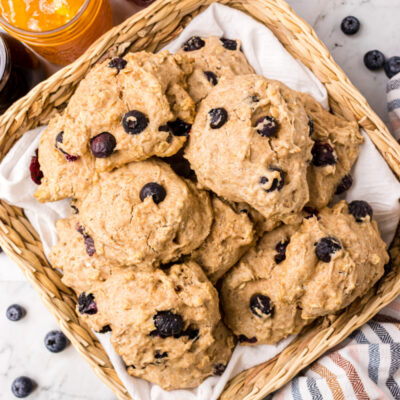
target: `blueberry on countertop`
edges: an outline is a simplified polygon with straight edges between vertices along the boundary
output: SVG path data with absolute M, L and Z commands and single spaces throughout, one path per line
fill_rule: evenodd
M 361 25 L 359 20 L 355 17 L 353 16 L 349 16 L 345 18 L 344 18 L 341 24 L 341 30 L 347 35 L 352 35 L 356 34 L 359 30 Z
M 26 313 L 26 310 L 21 306 L 17 304 L 13 304 L 7 308 L 6 314 L 7 318 L 11 321 L 18 321 L 24 317 Z
M 386 62 L 384 66 L 385 72 L 388 77 L 391 78 L 399 73 L 400 73 L 400 58 L 399 56 L 395 56 L 390 58 L 386 61 Z
M 367 52 L 364 57 L 364 63 L 367 68 L 374 71 L 383 68 L 386 60 L 384 54 L 378 50 L 374 50 Z
M 15 397 L 20 398 L 24 398 L 30 395 L 33 391 L 34 390 L 36 385 L 34 381 L 28 377 L 24 376 L 22 376 L 15 379 L 12 384 L 11 389 Z
M 46 347 L 49 351 L 54 353 L 58 353 L 62 351 L 66 348 L 68 344 L 68 340 L 66 336 L 65 336 L 63 332 L 56 330 L 51 330 L 45 337 L 44 342 Z

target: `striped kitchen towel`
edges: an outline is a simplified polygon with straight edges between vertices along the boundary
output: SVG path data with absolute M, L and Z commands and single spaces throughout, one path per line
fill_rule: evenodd
M 393 134 L 397 140 L 400 140 L 400 74 L 396 74 L 388 83 L 387 88 L 388 108 L 389 116 Z
M 356 331 L 339 346 L 314 363 L 279 391 L 269 398 L 275 400 L 350 400 L 354 399 L 369 400 L 400 399 L 400 298 L 397 299 L 361 328 Z
M 356 331 L 340 345 L 315 362 L 280 390 L 272 395 L 267 399 L 280 400 L 378 400 L 391 399 L 400 400 L 400 296 L 365 325 Z M 387 85 L 388 109 L 393 134 L 400 142 L 400 73 L 389 81 Z

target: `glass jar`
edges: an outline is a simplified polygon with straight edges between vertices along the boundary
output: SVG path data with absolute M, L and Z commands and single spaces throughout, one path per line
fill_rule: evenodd
M 85 0 L 78 12 L 71 20 L 62 26 L 52 30 L 44 31 L 37 31 L 22 29 L 14 26 L 7 21 L 2 17 L 0 17 L 0 25 L 13 36 L 27 44 L 47 60 L 58 65 L 65 65 L 73 61 L 77 58 L 99 37 L 107 31 L 113 26 L 111 5 L 109 0 Z
M 132 1 L 139 6 L 144 7 L 146 7 L 155 1 L 156 0 L 130 0 Z
M 20 42 L 4 32 L 0 32 L 0 113 L 2 113 L 15 101 L 26 94 L 29 90 L 46 77 L 45 67 L 34 53 Z

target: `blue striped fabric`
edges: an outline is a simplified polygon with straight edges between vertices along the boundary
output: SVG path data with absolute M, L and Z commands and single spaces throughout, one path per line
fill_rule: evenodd
M 368 375 L 371 380 L 376 384 L 378 383 L 379 370 L 380 362 L 380 355 L 379 344 L 370 344 L 368 349 L 369 353 Z

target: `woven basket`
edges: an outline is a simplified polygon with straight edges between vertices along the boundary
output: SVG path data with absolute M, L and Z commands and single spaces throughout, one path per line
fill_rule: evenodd
M 189 21 L 214 1 L 210 0 L 159 0 L 145 10 L 135 15 L 110 31 L 91 46 L 85 54 L 75 62 L 61 70 L 37 86 L 27 95 L 14 104 L 0 119 L 0 158 L 4 156 L 25 131 L 47 122 L 53 112 L 64 107 L 79 82 L 95 63 L 106 57 L 124 54 L 128 50 L 136 51 L 141 50 L 156 51 L 178 35 Z M 327 88 L 332 111 L 349 119 L 355 119 L 370 137 L 396 175 L 400 177 L 400 147 L 390 134 L 385 126 L 335 62 L 310 26 L 297 16 L 284 0 L 220 0 L 221 3 L 245 12 L 271 29 L 291 54 L 307 65 Z M 258 400 L 281 387 L 322 354 L 345 339 L 350 333 L 373 317 L 376 313 L 400 294 L 400 276 L 397 272 L 400 267 L 400 232 L 398 232 L 392 246 L 393 271 L 379 282 L 368 294 L 338 315 L 321 319 L 298 335 L 295 341 L 272 360 L 243 372 L 229 382 L 220 398 L 224 400 L 242 399 Z M 61 282 L 60 275 L 46 260 L 40 239 L 21 209 L 0 201 L 0 245 L 12 260 L 16 262 L 79 353 L 85 358 L 94 371 L 113 391 L 120 400 L 131 399 L 117 376 L 103 348 L 75 312 L 76 298 L 73 292 Z

